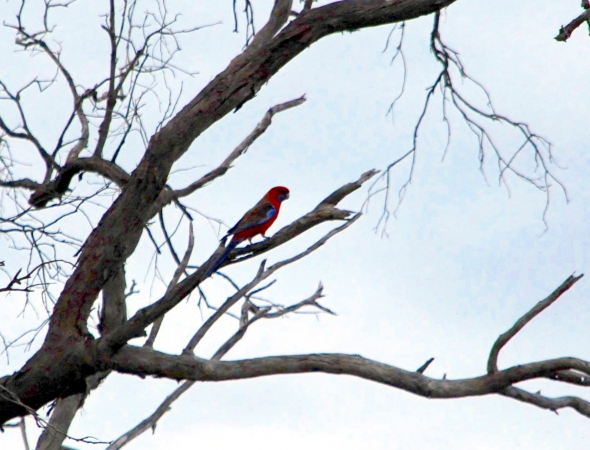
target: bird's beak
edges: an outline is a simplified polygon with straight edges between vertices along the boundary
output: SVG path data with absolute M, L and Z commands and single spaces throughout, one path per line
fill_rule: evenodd
M 283 200 L 285 200 L 289 199 L 290 196 L 289 193 L 287 193 L 283 195 Z

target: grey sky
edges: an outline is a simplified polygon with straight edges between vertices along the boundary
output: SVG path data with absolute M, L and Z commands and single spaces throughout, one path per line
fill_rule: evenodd
M 461 55 L 469 73 L 489 90 L 498 112 L 528 124 L 555 145 L 555 173 L 568 189 L 570 204 L 554 185 L 544 226 L 545 194 L 508 175 L 510 191 L 497 185 L 498 174 L 491 153 L 482 177 L 477 156 L 477 142 L 454 113 L 452 143 L 443 162 L 446 132 L 440 118 L 440 98 L 436 100 L 420 135 L 413 181 L 395 217 L 388 222 L 386 239 L 373 230 L 380 218 L 383 197 L 375 197 L 361 221 L 301 263 L 283 269 L 268 296 L 286 305 L 311 295 L 320 279 L 326 287 L 324 304 L 338 313 L 338 317 L 301 315 L 257 325 L 226 358 L 233 359 L 265 355 L 328 352 L 355 353 L 406 369 L 415 369 L 431 356 L 437 358 L 426 373 L 434 377 L 462 378 L 484 373 L 490 345 L 522 314 L 559 285 L 569 274 L 589 271 L 589 127 L 588 52 L 590 41 L 583 26 L 566 45 L 552 40 L 559 28 L 578 13 L 579 1 L 459 1 L 443 13 L 442 38 Z M 428 48 L 432 17 L 408 22 L 404 48 L 408 71 L 406 93 L 395 108 L 395 125 L 385 112 L 402 85 L 399 61 L 390 67 L 392 49 L 382 53 L 390 26 L 329 37 L 308 49 L 270 81 L 251 102 L 207 131 L 177 165 L 195 169 L 175 175 L 171 182 L 179 187 L 215 166 L 249 132 L 272 105 L 306 94 L 308 102 L 275 118 L 273 124 L 228 175 L 190 198 L 190 204 L 231 226 L 271 185 L 287 185 L 292 193 L 271 233 L 310 209 L 334 189 L 372 168 L 380 169 L 410 149 L 412 128 L 438 68 Z M 215 384 L 199 384 L 177 402 L 159 424 L 155 435 L 145 433 L 127 449 L 191 448 L 294 449 L 553 449 L 585 448 L 590 438 L 590 421 L 566 409 L 558 415 L 499 397 L 430 401 L 391 388 L 348 377 L 308 374 Z M 526 328 L 504 349 L 499 362 L 502 367 L 553 357 L 576 356 L 588 360 L 589 281 L 583 280 Z M 111 440 L 142 420 L 177 386 L 175 382 L 113 375 L 90 397 L 69 434 Z M 185 25 L 224 22 L 184 39 L 180 66 L 200 72 L 194 79 L 184 76 L 184 103 L 224 67 L 243 45 L 245 36 L 232 34 L 231 2 L 179 6 L 170 1 L 170 10 L 181 9 Z M 70 24 L 62 37 L 63 53 L 82 84 L 91 84 L 96 71 L 104 70 L 104 31 L 91 41 L 81 18 L 97 5 L 83 2 L 67 11 Z M 201 318 L 193 298 L 168 315 L 156 348 L 177 353 Z M 131 300 L 134 309 L 163 293 L 164 285 L 146 278 L 146 262 L 153 252 L 148 242 L 131 260 L 127 278 L 137 280 L 142 293 Z M 0 77 L 16 79 L 13 64 L 29 78 L 44 61 L 11 54 L 14 36 L 8 29 L 0 30 L 0 57 L 12 63 L 0 65 Z M 11 337 L 37 318 L 31 311 L 16 320 L 21 305 L 13 297 L 1 300 L 10 313 L 0 316 L 0 330 Z M 215 231 L 203 220 L 198 221 L 194 263 L 201 263 L 217 244 Z M 237 326 L 229 317 L 214 329 L 197 354 L 207 357 Z M 268 255 L 271 262 L 298 252 L 329 228 L 324 227 Z M 551 396 L 585 393 L 579 388 L 532 381 L 524 387 Z M 258 260 L 225 270 L 239 281 L 247 281 L 255 272 Z M 0 359 L 0 374 L 17 370 L 31 353 L 12 352 L 9 367 Z M 0 448 L 22 448 L 18 431 L 11 429 L 0 436 Z M 211 297 L 220 302 L 229 291 L 214 278 L 203 285 Z M 45 106 L 38 109 L 39 125 L 52 134 L 52 112 Z M 514 148 L 510 130 L 494 128 L 505 152 Z M 346 201 L 345 208 L 359 210 L 367 196 L 366 189 Z M 409 167 L 405 165 L 393 172 L 396 184 L 405 181 Z M 262 25 L 270 0 L 256 8 L 257 23 Z M 32 420 L 28 422 L 32 440 L 38 433 Z M 10 1 L 1 8 L 14 9 L 16 2 Z M 164 267 L 168 280 L 174 267 Z

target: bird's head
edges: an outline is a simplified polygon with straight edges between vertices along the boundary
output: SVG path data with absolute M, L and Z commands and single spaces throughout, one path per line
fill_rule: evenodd
M 289 196 L 290 192 L 288 188 L 281 186 L 277 186 L 275 187 L 274 187 L 267 193 L 266 198 L 270 200 L 276 200 L 279 202 L 281 202 L 289 198 Z

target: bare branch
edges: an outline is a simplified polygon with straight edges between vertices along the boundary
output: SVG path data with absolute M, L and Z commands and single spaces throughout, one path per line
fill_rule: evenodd
M 185 381 L 169 395 L 165 399 L 152 414 L 132 429 L 115 440 L 106 450 L 118 450 L 149 429 L 155 430 L 156 425 L 160 418 L 167 412 L 171 410 L 172 403 L 178 399 L 183 394 L 189 390 L 195 383 L 195 381 Z M 216 353 L 212 359 L 215 360 L 220 360 L 243 336 L 248 327 L 263 315 L 263 311 L 245 324 L 241 325 L 237 333 L 232 336 Z
M 0 187 L 17 188 L 21 188 L 31 190 L 36 190 L 42 185 L 27 178 L 19 180 L 8 180 L 6 181 L 0 180 Z
M 414 127 L 411 148 L 401 157 L 389 165 L 377 181 L 383 180 L 385 184 L 384 190 L 383 213 L 375 229 L 382 227 L 384 235 L 390 217 L 397 211 L 412 180 L 418 147 L 418 137 L 436 94 L 440 92 L 442 103 L 442 118 L 447 128 L 447 141 L 443 153 L 443 159 L 450 147 L 452 127 L 448 109 L 451 105 L 477 140 L 479 153 L 480 171 L 484 172 L 484 161 L 490 152 L 498 165 L 498 184 L 506 183 L 506 174 L 510 173 L 545 193 L 546 197 L 545 217 L 549 203 L 549 190 L 554 183 L 562 190 L 567 200 L 568 196 L 566 188 L 554 174 L 555 163 L 553 157 L 551 143 L 541 136 L 535 133 L 527 123 L 516 121 L 496 112 L 488 92 L 483 85 L 468 74 L 458 52 L 449 47 L 442 39 L 440 28 L 440 11 L 435 13 L 430 46 L 435 58 L 442 68 L 433 83 L 427 90 L 423 106 Z M 496 143 L 490 128 L 495 123 L 499 123 L 515 130 L 519 140 L 514 151 L 506 155 Z M 411 158 L 408 178 L 399 188 L 397 201 L 392 212 L 389 205 L 390 199 L 391 178 L 390 171 L 402 161 Z M 470 83 L 483 94 L 486 103 L 482 106 L 463 90 L 458 81 Z M 517 158 L 528 150 L 531 154 L 531 169 L 525 171 L 517 162 Z M 401 42 L 394 56 L 400 53 Z M 392 107 L 400 96 L 392 101 Z
M 233 335 L 222 345 L 220 347 L 212 358 L 212 360 L 219 360 L 243 338 L 248 328 L 254 323 L 265 316 L 269 312 L 270 307 L 265 307 L 258 310 L 252 318 L 248 319 L 247 316 L 247 311 L 244 315 L 243 320 L 240 321 L 240 325 L 238 331 Z M 247 304 L 248 302 L 244 303 Z
M 268 43 L 286 23 L 292 8 L 292 0 L 275 0 L 275 2 L 268 21 L 264 27 L 259 32 L 255 34 L 244 56 L 253 53 L 261 47 L 268 44 Z
M 169 355 L 149 349 L 130 346 L 125 346 L 112 358 L 111 369 L 123 373 L 210 382 L 254 378 L 268 375 L 318 372 L 351 375 L 401 389 L 411 393 L 429 398 L 457 398 L 500 393 L 506 388 L 516 383 L 541 377 L 548 372 L 573 369 L 590 375 L 590 363 L 576 358 L 560 358 L 520 365 L 474 378 L 451 380 L 447 379 L 441 380 L 431 378 L 414 371 L 409 371 L 354 355 L 336 354 L 328 354 L 277 356 L 225 362 L 202 359 L 187 355 L 179 356 Z
M 534 318 L 552 304 L 564 293 L 568 290 L 578 281 L 584 276 L 582 274 L 578 276 L 572 275 L 565 280 L 561 285 L 546 298 L 540 301 L 530 310 L 524 315 L 507 331 L 500 335 L 492 347 L 488 361 L 487 368 L 488 372 L 492 373 L 497 371 L 497 361 L 499 353 L 512 337 L 513 337 L 526 325 Z
M 126 282 L 124 266 L 121 266 L 111 277 L 104 287 L 102 293 L 102 308 L 100 311 L 100 322 L 98 326 L 99 332 L 103 335 L 107 334 L 122 324 L 127 320 L 127 307 L 126 303 L 127 297 L 126 292 Z
M 551 380 L 564 382 L 565 383 L 577 385 L 586 387 L 590 386 L 590 377 L 584 374 L 573 371 L 558 371 L 558 372 L 547 374 L 546 377 Z
M 178 283 L 183 273 L 185 273 L 187 267 L 194 247 L 194 237 L 192 224 L 189 225 L 189 241 L 183 258 L 179 263 L 169 284 L 165 295 L 170 293 L 172 290 Z M 154 323 L 147 340 L 144 344 L 145 347 L 153 347 L 156 338 L 163 321 L 164 316 L 160 316 Z
M 573 409 L 582 415 L 590 418 L 590 402 L 577 397 L 569 396 L 570 397 L 551 398 L 536 394 L 531 393 L 522 389 L 510 386 L 504 389 L 500 394 L 507 397 L 527 403 L 531 404 L 540 408 L 549 410 L 557 413 L 558 410 L 564 408 L 571 408 Z
M 312 306 L 322 311 L 332 315 L 336 315 L 333 311 L 319 304 L 317 300 L 323 297 L 323 287 L 322 283 L 319 283 L 318 287 L 314 293 L 308 298 L 290 306 L 282 308 L 275 312 L 266 312 L 260 317 L 267 318 L 277 318 L 296 311 L 306 306 Z
M 23 106 L 21 103 L 21 94 L 30 87 L 34 85 L 40 86 L 41 81 L 34 79 L 23 87 L 13 94 L 4 83 L 0 79 L 0 87 L 6 94 L 9 100 L 13 102 L 17 110 L 20 117 L 21 127 L 24 132 L 17 132 L 13 130 L 0 118 L 0 129 L 7 135 L 13 138 L 25 140 L 32 144 L 45 162 L 46 170 L 47 173 L 46 178 L 47 181 L 51 171 L 56 164 L 54 160 L 31 130 L 29 126 Z
M 203 325 L 191 340 L 183 352 L 188 353 L 192 352 L 198 343 L 215 322 L 236 303 L 261 282 L 266 279 L 279 269 L 295 262 L 305 257 L 325 244 L 329 239 L 347 228 L 360 218 L 360 214 L 357 214 L 343 225 L 331 231 L 306 250 L 291 258 L 276 263 L 267 269 L 265 269 L 265 261 L 262 262 L 255 278 L 227 300 Z M 198 270 L 197 273 L 190 276 L 187 280 L 200 272 Z M 165 297 L 157 302 L 166 301 Z M 206 264 L 201 267 L 206 267 Z
M 350 183 L 337 190 L 325 199 L 312 211 L 278 232 L 272 237 L 261 243 L 251 245 L 243 249 L 238 248 L 231 253 L 228 259 L 222 266 L 254 257 L 293 239 L 309 229 L 325 221 L 338 220 L 347 220 L 346 224 L 333 230 L 305 251 L 294 257 L 276 264 L 267 270 L 265 278 L 283 266 L 299 260 L 323 245 L 331 237 L 349 226 L 359 218 L 360 213 L 347 221 L 352 212 L 338 209 L 334 206 L 346 196 L 358 189 L 365 182 L 378 172 L 373 170 L 363 174 L 356 182 Z M 114 349 L 124 344 L 129 339 L 142 336 L 146 327 L 174 307 L 200 284 L 203 276 L 224 250 L 221 243 L 215 253 L 195 272 L 176 285 L 172 291 L 153 304 L 140 310 L 125 324 L 105 338 L 100 345 Z M 245 255 L 235 261 L 229 261 L 234 255 Z
M 26 450 L 30 450 L 30 446 L 29 445 L 26 430 L 25 419 L 26 418 L 22 417 L 19 423 L 19 426 L 25 449 Z
M 20 285 L 24 282 L 30 279 L 30 278 L 47 264 L 53 264 L 59 261 L 47 261 L 38 265 L 24 275 L 20 277 L 21 269 L 17 271 L 8 284 L 4 287 L 0 288 L 0 292 L 16 291 L 17 292 L 32 292 L 32 289 L 37 286 L 39 286 L 42 284 L 26 284 L 26 286 L 22 288 L 17 288 L 13 286 Z
M 105 450 L 118 450 L 129 443 L 134 439 L 150 429 L 154 431 L 157 423 L 162 416 L 171 410 L 172 403 L 178 399 L 183 394 L 191 388 L 196 383 L 193 381 L 185 381 L 169 395 L 165 399 L 152 414 L 132 429 L 113 441 Z
M 58 176 L 50 182 L 43 185 L 32 193 L 29 200 L 30 204 L 38 208 L 45 207 L 48 202 L 56 198 L 60 198 L 69 188 L 71 181 L 75 175 L 84 172 L 90 172 L 98 174 L 114 182 L 122 188 L 126 185 L 129 179 L 129 175 L 117 165 L 103 159 L 91 157 L 89 158 L 76 158 L 60 168 Z
M 84 392 L 57 399 L 53 405 L 50 418 L 37 443 L 37 450 L 64 450 L 63 441 L 67 438 L 79 440 L 68 435 L 68 430 L 77 413 L 83 406 L 85 401 L 91 392 L 99 387 L 103 380 L 112 372 L 106 371 L 97 373 L 85 379 L 86 388 Z M 123 295 L 124 293 L 124 269 L 119 273 L 113 283 L 108 283 L 105 291 L 117 291 L 121 286 L 120 276 L 123 275 Z M 121 319 L 120 315 L 115 317 L 108 317 L 115 314 L 109 311 L 105 315 L 107 320 L 101 320 L 101 326 L 107 330 L 113 323 Z M 106 304 L 112 302 L 113 298 L 107 301 L 105 298 L 105 309 L 115 309 Z M 106 295 L 116 295 L 115 292 L 110 292 Z M 121 309 L 121 304 L 116 307 Z M 122 307 L 125 308 L 124 302 Z M 120 292 L 116 292 L 118 296 Z
M 192 354 L 195 348 L 205 335 L 218 320 L 233 306 L 244 297 L 255 287 L 261 282 L 272 274 L 265 270 L 265 265 L 266 261 L 264 260 L 260 265 L 256 275 L 253 280 L 246 284 L 233 295 L 227 299 L 203 324 L 196 332 L 182 352 L 184 354 Z
M 48 422 L 41 418 L 36 412 L 36 411 L 20 401 L 16 395 L 0 383 L 0 399 L 7 400 L 15 404 L 17 404 L 25 411 L 33 417 L 38 427 L 44 428 L 46 432 L 48 428 L 53 435 L 62 435 L 60 442 L 67 438 L 79 442 L 93 444 L 108 444 L 109 442 L 102 441 L 90 436 L 79 438 L 68 435 L 56 428 L 52 425 L 57 422 L 51 420 Z M 40 447 L 41 442 L 38 442 L 38 448 L 42 448 L 44 450 L 49 450 L 48 446 Z M 44 440 L 43 445 L 52 443 L 48 440 Z M 21 432 L 24 428 L 24 425 L 17 425 L 21 428 Z M 57 449 L 67 448 L 60 445 Z
M 36 449 L 40 450 L 61 450 L 63 441 L 66 439 L 68 429 L 76 414 L 81 407 L 84 401 L 85 394 L 76 394 L 66 398 L 58 399 L 52 410 L 48 425 L 43 431 L 38 441 Z
M 171 405 L 195 383 L 195 381 L 185 381 L 166 398 L 151 415 L 129 431 L 124 434 L 113 442 L 106 450 L 116 450 L 121 448 L 135 438 L 150 429 L 155 430 L 156 424 L 163 415 L 171 409 Z M 267 317 L 271 318 L 268 314 L 270 307 L 258 309 L 253 317 L 249 319 L 245 319 L 241 321 L 238 331 L 227 340 L 218 350 L 211 359 L 218 361 L 232 348 L 241 340 L 250 326 L 261 318 Z M 292 308 L 293 311 L 307 305 L 313 305 L 323 309 L 316 301 L 321 295 L 322 288 L 321 284 L 316 291 L 310 298 L 298 303 L 296 308 Z M 199 333 L 192 339 L 196 342 L 188 345 L 183 353 L 192 353 L 200 338 L 205 334 L 200 329 Z M 232 300 L 228 299 L 224 305 L 227 305 Z M 216 321 L 213 321 L 209 324 L 211 325 Z M 249 303 L 247 299 L 245 305 Z M 261 274 L 260 270 L 257 277 Z M 210 326 L 205 329 L 209 330 Z
M 257 138 L 261 136 L 268 128 L 271 125 L 273 116 L 278 113 L 303 104 L 306 100 L 304 95 L 296 99 L 292 100 L 273 106 L 267 111 L 262 119 L 256 126 L 252 132 L 237 146 L 219 166 L 205 175 L 195 182 L 184 188 L 173 191 L 166 191 L 161 197 L 159 201 L 160 205 L 170 202 L 173 197 L 179 198 L 186 196 L 192 193 L 211 182 L 217 178 L 224 175 L 232 166 L 232 164 L 237 158 L 246 153 L 249 148 Z
M 429 358 L 426 362 L 417 369 L 416 372 L 423 374 L 430 365 L 434 360 L 436 358 Z
M 575 30 L 585 22 L 590 23 L 590 10 L 587 5 L 587 1 L 583 1 L 582 4 L 585 8 L 584 12 L 574 19 L 567 25 L 565 27 L 561 27 L 559 33 L 555 38 L 556 41 L 566 42 L 570 37 Z
M 22 18 L 20 14 L 18 16 L 18 25 L 14 27 L 20 36 L 17 40 L 17 44 L 26 49 L 33 49 L 40 48 L 51 59 L 65 79 L 72 95 L 75 115 L 77 116 L 81 126 L 81 132 L 77 144 L 70 151 L 67 158 L 68 161 L 74 160 L 87 145 L 89 137 L 89 127 L 88 120 L 84 113 L 82 108 L 84 100 L 92 94 L 92 90 L 90 90 L 82 96 L 78 95 L 76 85 L 70 73 L 61 62 L 59 52 L 54 52 L 43 39 L 40 39 L 36 36 L 42 36 L 50 32 L 47 22 L 47 16 L 50 8 L 57 6 L 46 3 L 44 22 L 45 28 L 44 32 L 31 34 L 27 32 L 22 22 Z M 64 129 L 62 134 L 54 151 L 53 156 L 59 151 L 63 137 L 69 126 L 70 120 Z M 50 173 L 48 171 L 45 182 L 49 181 Z
M 117 63 L 117 49 L 118 41 L 116 33 L 115 16 L 115 4 L 114 0 L 109 0 L 109 13 L 107 17 L 107 25 L 102 27 L 107 31 L 110 44 L 109 76 L 108 80 L 107 101 L 104 117 L 100 125 L 99 132 L 99 138 L 93 154 L 96 157 L 100 157 L 108 135 L 113 113 L 117 99 L 117 92 L 115 88 Z

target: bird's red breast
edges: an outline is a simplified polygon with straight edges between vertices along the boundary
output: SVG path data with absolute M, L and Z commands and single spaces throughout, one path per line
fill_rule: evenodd
M 263 235 L 274 222 L 278 216 L 282 202 L 289 198 L 289 189 L 283 186 L 276 186 L 269 190 L 261 200 L 238 221 L 238 223 L 227 232 L 234 235 L 231 241 L 236 241 L 240 242 L 247 239 L 251 239 L 259 234 Z

